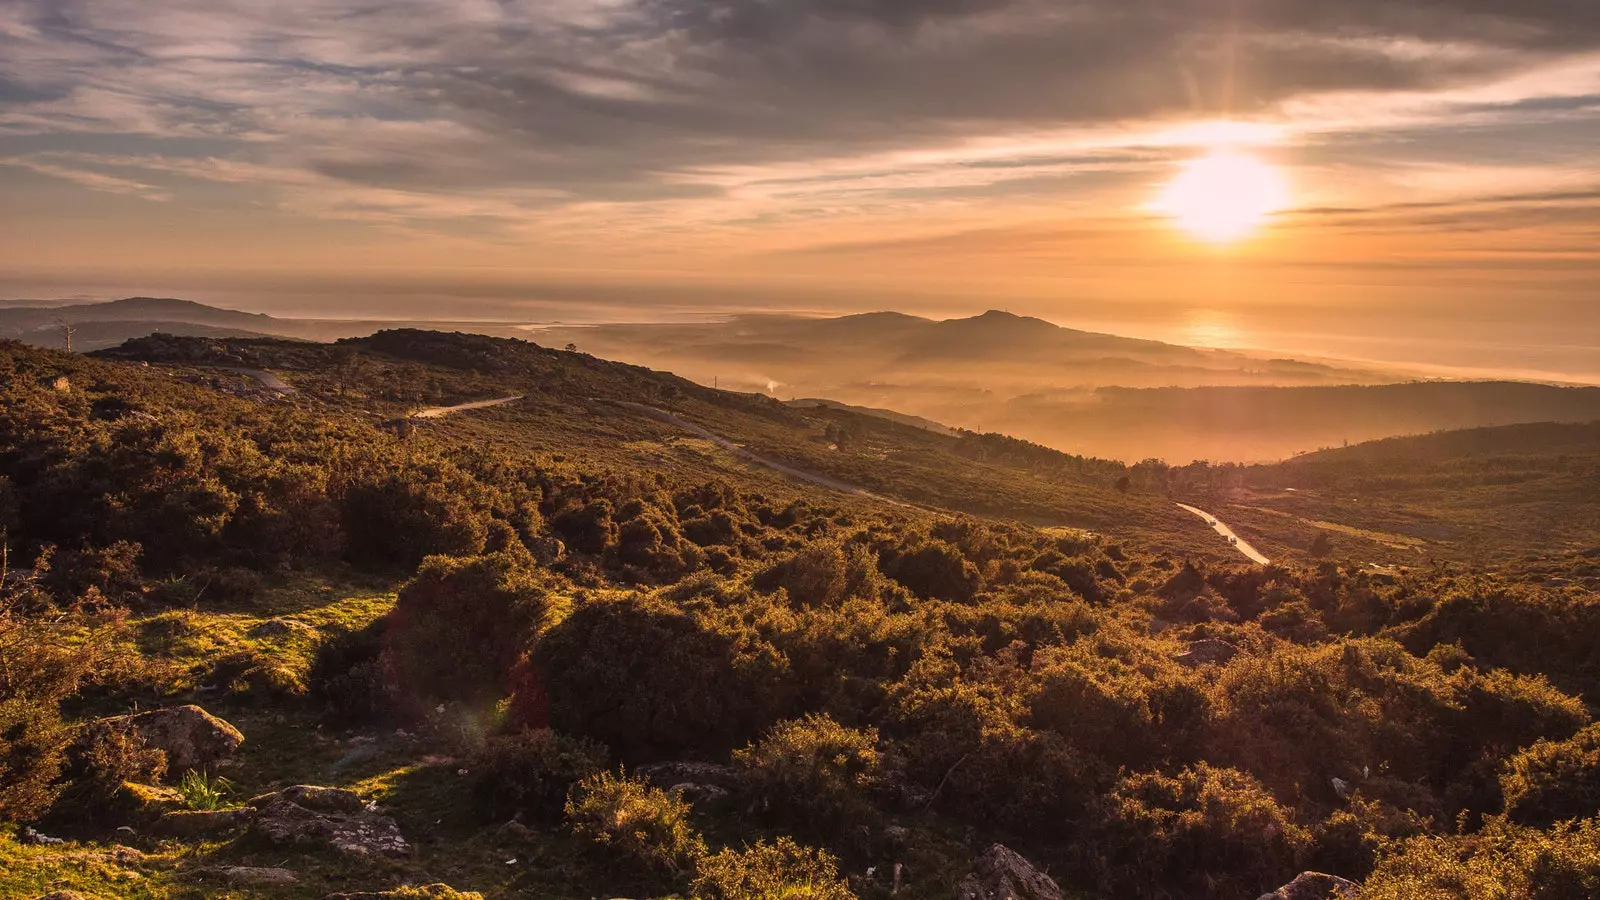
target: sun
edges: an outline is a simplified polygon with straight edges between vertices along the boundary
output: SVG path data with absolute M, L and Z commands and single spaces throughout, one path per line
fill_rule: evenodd
M 1250 235 L 1288 204 L 1288 184 L 1276 168 L 1250 153 L 1229 149 L 1216 149 L 1205 156 L 1186 163 L 1181 172 L 1166 185 L 1152 206 L 1154 210 L 1167 216 L 1178 226 L 1198 239 L 1220 244 L 1234 242 Z

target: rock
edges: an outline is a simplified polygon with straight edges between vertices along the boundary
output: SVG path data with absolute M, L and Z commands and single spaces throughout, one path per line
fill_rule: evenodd
M 259 809 L 279 801 L 287 801 L 310 810 L 337 813 L 352 813 L 361 811 L 364 805 L 359 796 L 353 792 L 345 789 L 306 785 L 294 785 L 278 791 L 258 796 L 247 801 L 246 805 Z
M 1359 889 L 1359 884 L 1340 877 L 1316 872 L 1303 872 L 1289 883 L 1272 892 L 1263 895 L 1257 900 L 1342 900 L 1355 897 Z
M 903 826 L 897 825 L 889 825 L 883 829 L 883 837 L 892 843 L 899 845 L 905 844 L 909 838 L 910 834 L 909 829 Z
M 393 819 L 364 808 L 358 795 L 342 789 L 298 785 L 273 793 L 254 798 L 248 804 L 256 810 L 250 833 L 273 844 L 328 848 L 351 855 L 400 857 L 409 854 L 410 847 Z
M 224 868 L 220 871 L 224 878 L 235 884 L 295 884 L 300 880 L 294 871 L 282 868 L 237 866 Z
M 1331 785 L 1337 796 L 1342 799 L 1349 799 L 1351 792 L 1351 786 L 1349 782 L 1337 777 L 1331 778 Z
M 475 892 L 460 892 L 442 883 L 402 888 L 378 892 L 338 893 L 327 895 L 323 900 L 483 900 L 482 895 Z
M 1190 643 L 1186 649 L 1173 658 L 1182 665 L 1192 668 L 1210 664 L 1225 664 L 1232 660 L 1239 652 L 1238 648 L 1225 641 L 1214 639 L 1201 639 Z
M 640 766 L 633 772 L 665 790 L 682 784 L 709 785 L 731 792 L 743 784 L 742 773 L 730 766 L 713 763 L 682 761 L 671 761 Z
M 693 782 L 684 782 L 671 786 L 670 790 L 679 793 L 687 800 L 699 807 L 713 806 L 727 800 L 730 796 L 730 792 L 726 789 L 712 784 L 705 784 Z
M 169 837 L 195 838 L 216 836 L 243 828 L 255 818 L 256 810 L 246 809 L 203 811 L 181 810 L 166 813 L 157 820 L 153 829 L 156 834 Z
M 234 726 L 193 704 L 101 719 L 89 724 L 85 738 L 108 731 L 124 731 L 137 735 L 147 748 L 163 750 L 166 754 L 168 771 L 174 777 L 190 769 L 206 769 L 227 758 L 244 742 L 244 736 Z
M 36 900 L 87 900 L 86 896 L 74 890 L 58 890 L 40 896 Z
M 129 782 L 123 782 L 119 799 L 131 813 L 145 820 L 156 818 L 166 813 L 185 809 L 186 804 L 182 795 L 173 788 Z
M 37 831 L 31 827 L 24 827 L 20 834 L 19 841 L 24 844 L 45 846 L 58 845 L 65 843 L 64 839 L 47 835 Z
M 1065 900 L 1062 891 L 1052 879 L 1037 869 L 1023 857 L 1001 844 L 995 844 L 974 860 L 973 871 L 956 886 L 956 900 Z

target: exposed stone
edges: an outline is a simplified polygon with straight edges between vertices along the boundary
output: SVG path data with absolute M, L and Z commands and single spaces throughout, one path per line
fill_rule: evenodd
M 483 900 L 482 895 L 476 892 L 461 892 L 441 883 L 400 888 L 392 890 L 376 892 L 339 893 L 327 895 L 323 900 Z
M 166 813 L 185 809 L 185 802 L 182 795 L 173 788 L 156 785 L 149 785 L 132 782 L 124 782 L 119 797 L 132 814 L 146 820 L 158 817 Z
M 271 843 L 332 849 L 356 856 L 406 856 L 411 848 L 393 819 L 365 808 L 357 795 L 342 789 L 298 785 L 273 793 L 254 798 L 249 803 L 256 811 L 251 833 Z
M 138 736 L 147 748 L 162 750 L 166 755 L 168 772 L 174 777 L 188 770 L 208 768 L 229 757 L 244 742 L 244 736 L 234 726 L 193 704 L 101 719 L 90 724 L 86 730 L 86 739 L 110 731 L 122 731 Z
M 36 900 L 87 900 L 86 896 L 74 890 L 57 890 L 40 896 Z
M 1225 641 L 1214 639 L 1201 639 L 1190 643 L 1186 649 L 1175 656 L 1175 660 L 1184 666 L 1192 668 L 1210 664 L 1223 665 L 1232 660 L 1239 652 L 1238 648 Z
M 714 806 L 727 800 L 730 796 L 730 792 L 726 789 L 713 784 L 707 784 L 692 782 L 684 782 L 671 786 L 670 790 L 681 794 L 684 798 L 698 807 Z
M 956 900 L 1064 900 L 1063 893 L 1054 880 L 1036 868 L 1020 855 L 1000 844 L 995 844 L 974 860 L 973 871 L 957 885 Z
M 1356 897 L 1360 885 L 1341 877 L 1315 872 L 1303 872 L 1289 883 L 1272 892 L 1263 895 L 1257 900 L 1343 900 Z
M 216 836 L 240 829 L 248 825 L 255 818 L 256 810 L 244 809 L 206 811 L 179 810 L 163 814 L 154 825 L 154 832 L 161 836 L 191 838 Z
M 741 772 L 730 766 L 713 763 L 682 761 L 671 761 L 650 764 L 638 767 L 634 772 L 660 788 L 669 789 L 679 785 L 709 785 L 728 791 L 738 788 L 743 782 Z
M 235 884 L 294 884 L 299 882 L 298 876 L 293 870 L 271 867 L 240 867 L 228 867 L 221 870 L 223 877 Z

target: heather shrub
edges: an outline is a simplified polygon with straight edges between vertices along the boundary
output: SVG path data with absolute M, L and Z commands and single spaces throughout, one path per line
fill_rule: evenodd
M 1365 900 L 1481 900 L 1488 897 L 1509 900 L 1587 900 L 1600 895 L 1600 823 L 1593 819 L 1561 823 L 1546 831 L 1516 825 L 1500 818 L 1490 818 L 1479 832 L 1471 834 L 1411 838 L 1387 848 L 1372 874 L 1366 879 L 1360 896 Z
M 74 732 L 61 719 L 60 704 L 78 688 L 93 662 L 81 649 L 69 650 L 56 641 L 50 630 L 12 616 L 9 612 L 0 609 L 0 820 L 31 821 L 46 812 L 61 791 L 58 782 Z

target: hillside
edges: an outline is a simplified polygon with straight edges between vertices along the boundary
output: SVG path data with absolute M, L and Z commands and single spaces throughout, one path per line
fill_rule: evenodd
M 1596 560 L 1579 553 L 1373 571 L 1340 539 L 1321 558 L 1253 566 L 1167 496 L 1208 502 L 1288 468 L 1122 466 L 994 434 L 944 435 L 839 408 L 799 408 L 577 353 L 481 336 L 396 330 L 330 345 L 275 339 L 144 338 L 90 357 L 0 343 L 0 691 L 0 897 L 306 898 L 691 896 L 697 900 L 928 900 L 1004 891 L 1006 875 L 1039 886 L 1038 900 L 1257 897 L 1312 869 L 1360 882 L 1364 897 L 1414 897 L 1427 882 L 1599 878 L 1600 828 L 1588 817 L 1599 731 L 1585 702 L 1600 690 Z M 1459 441 L 1467 469 L 1543 444 L 1531 435 Z M 407 414 L 457 403 L 474 407 L 424 420 Z M 1563 453 L 1585 437 L 1545 435 Z

